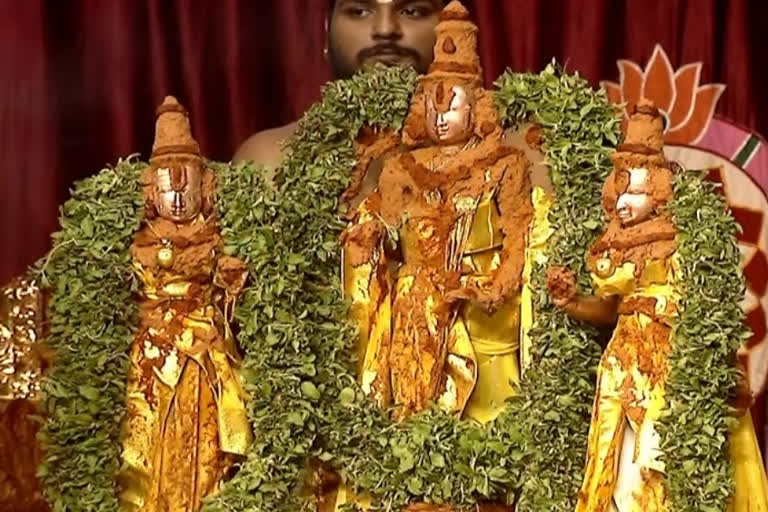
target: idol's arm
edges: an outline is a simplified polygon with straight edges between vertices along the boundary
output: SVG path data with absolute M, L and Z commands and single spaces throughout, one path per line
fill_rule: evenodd
M 619 300 L 617 296 L 609 296 L 605 297 L 593 296 L 577 296 L 572 299 L 560 307 L 571 317 L 575 319 L 597 325 L 611 325 L 616 324 Z
M 358 207 L 354 214 L 350 219 L 350 224 L 342 233 L 340 239 L 340 245 L 343 249 L 347 264 L 355 268 L 367 264 L 374 263 L 378 259 L 378 254 L 383 246 L 387 231 L 379 213 L 371 206 L 378 203 L 379 192 L 377 191 Z
M 499 297 L 499 303 L 519 292 L 522 284 L 522 273 L 525 262 L 525 252 L 529 236 L 529 230 L 534 214 L 534 210 L 531 197 L 532 189 L 529 171 L 523 156 L 514 154 L 505 158 L 497 164 L 506 168 L 501 182 L 496 200 L 500 214 L 503 239 L 500 265 L 494 274 L 493 290 Z
M 384 246 L 387 239 L 387 230 L 375 207 L 379 199 L 374 195 L 359 206 L 349 226 L 342 235 L 341 244 L 343 251 L 343 284 L 344 294 L 350 302 L 350 317 L 358 328 L 357 354 L 359 362 L 358 375 L 363 391 L 378 405 L 385 408 L 391 404 L 391 388 L 389 362 L 389 354 L 391 338 L 391 291 L 393 287 L 393 276 L 390 271 L 388 256 Z
M 561 267 L 552 267 L 548 270 L 547 283 L 551 296 L 556 306 L 562 309 L 572 318 L 596 325 L 610 325 L 615 324 L 618 316 L 619 297 L 615 295 L 599 296 L 578 294 L 576 287 L 576 276 L 571 270 Z
M 489 312 L 493 312 L 507 300 L 520 292 L 522 283 L 522 274 L 525 263 L 525 254 L 530 225 L 533 219 L 534 211 L 531 199 L 531 183 L 527 167 L 521 156 L 513 154 L 496 163 L 494 167 L 504 167 L 503 174 L 495 199 L 500 215 L 501 230 L 503 237 L 499 265 L 493 272 L 491 281 L 482 287 L 470 286 L 451 291 L 447 294 L 448 300 L 470 300 Z

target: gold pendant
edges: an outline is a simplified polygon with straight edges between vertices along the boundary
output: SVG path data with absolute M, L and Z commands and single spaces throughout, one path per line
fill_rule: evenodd
M 175 256 L 172 245 L 169 241 L 163 241 L 164 247 L 158 250 L 157 257 L 157 261 L 159 265 L 163 268 L 168 269 L 173 265 L 174 258 Z
M 612 262 L 608 257 L 597 259 L 596 266 L 596 273 L 599 277 L 603 279 L 607 278 L 612 275 L 614 269 Z

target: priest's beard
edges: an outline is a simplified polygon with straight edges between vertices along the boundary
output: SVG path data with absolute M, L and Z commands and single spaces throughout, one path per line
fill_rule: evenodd
M 338 49 L 333 40 L 330 40 L 328 51 L 328 58 L 335 79 L 347 79 L 368 66 L 379 64 L 387 66 L 394 66 L 413 67 L 418 73 L 423 74 L 427 72 L 428 64 L 424 64 L 418 52 L 412 49 L 389 43 L 385 43 L 372 47 L 366 48 L 357 53 L 354 58 L 345 57 L 343 52 Z M 381 50 L 388 50 L 390 54 L 382 54 Z

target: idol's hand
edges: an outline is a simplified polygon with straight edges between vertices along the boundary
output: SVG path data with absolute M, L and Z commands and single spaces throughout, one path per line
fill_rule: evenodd
M 451 291 L 446 294 L 446 298 L 449 303 L 460 301 L 467 301 L 480 308 L 489 314 L 495 312 L 501 305 L 503 301 L 503 296 L 492 287 L 481 289 L 475 286 L 466 286 Z
M 578 292 L 576 275 L 573 271 L 565 267 L 553 266 L 547 270 L 547 285 L 549 292 L 554 304 L 560 308 L 564 308 L 576 298 Z

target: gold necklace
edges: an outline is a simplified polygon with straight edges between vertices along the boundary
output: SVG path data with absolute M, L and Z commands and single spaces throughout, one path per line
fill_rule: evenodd
M 443 148 L 440 154 L 430 162 L 429 169 L 433 172 L 438 172 L 442 170 L 451 159 L 460 153 L 468 150 L 473 149 L 479 145 L 481 141 L 480 137 L 474 136 L 462 146 L 460 148 L 455 146 Z M 439 164 L 435 161 L 440 160 Z
M 160 240 L 162 247 L 157 251 L 156 258 L 158 265 L 162 268 L 167 269 L 172 267 L 175 257 L 174 246 L 171 240 L 163 237 L 156 231 L 152 223 L 148 219 L 146 223 L 151 232 Z

